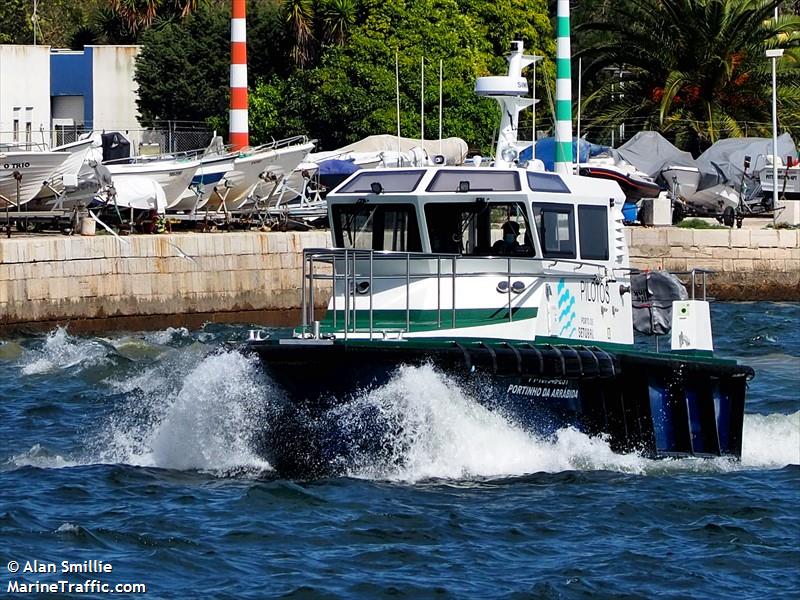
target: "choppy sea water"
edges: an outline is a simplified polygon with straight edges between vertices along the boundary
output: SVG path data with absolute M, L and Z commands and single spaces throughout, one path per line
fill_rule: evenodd
M 357 597 L 626 598 L 774 598 L 800 595 L 800 303 L 717 303 L 712 307 L 718 353 L 749 362 L 758 374 L 749 388 L 742 463 L 720 460 L 651 461 L 634 454 L 615 455 L 604 441 L 566 429 L 550 440 L 534 439 L 481 407 L 453 382 L 429 368 L 401 369 L 393 381 L 360 397 L 357 404 L 391 412 L 404 431 L 390 445 L 390 458 L 350 465 L 347 476 L 309 481 L 284 480 L 254 449 L 253 439 L 269 427 L 269 407 L 279 394 L 254 361 L 233 350 L 227 342 L 242 340 L 247 328 L 210 325 L 202 329 L 73 337 L 63 330 L 0 342 L 0 595 L 8 592 L 10 583 L 97 580 L 108 584 L 145 583 L 148 597 L 260 598 L 278 596 L 317 598 Z M 53 563 L 101 560 L 113 566 L 111 574 L 8 573 L 9 561 Z

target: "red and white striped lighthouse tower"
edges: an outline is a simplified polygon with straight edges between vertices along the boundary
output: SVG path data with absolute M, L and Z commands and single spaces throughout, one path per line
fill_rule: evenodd
M 229 130 L 229 143 L 232 144 L 234 151 L 249 146 L 248 111 L 247 67 L 246 36 L 246 0 L 232 0 L 231 37 L 230 95 Z

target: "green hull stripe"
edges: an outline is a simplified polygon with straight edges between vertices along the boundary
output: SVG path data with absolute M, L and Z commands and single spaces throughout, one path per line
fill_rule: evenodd
M 508 307 L 485 309 L 456 309 L 455 328 L 460 328 L 502 324 L 509 321 Z M 434 331 L 454 328 L 451 309 L 435 310 L 413 310 L 409 311 L 410 332 Z M 389 331 L 406 330 L 406 310 L 373 310 L 373 331 Z M 333 311 L 328 311 L 321 325 L 321 331 L 326 332 L 342 331 L 344 327 L 344 310 L 336 310 L 336 327 L 333 323 Z M 513 308 L 513 320 L 522 320 L 536 318 L 539 308 Z M 356 311 L 356 330 L 362 332 L 368 332 L 370 327 L 368 310 Z M 350 314 L 349 332 L 353 332 L 352 310 Z

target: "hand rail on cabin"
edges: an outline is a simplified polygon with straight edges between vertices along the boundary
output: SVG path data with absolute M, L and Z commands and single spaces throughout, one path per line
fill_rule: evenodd
M 368 312 L 368 332 L 371 340 L 375 334 L 374 319 L 374 283 L 379 280 L 396 280 L 398 275 L 375 275 L 374 270 L 374 260 L 404 260 L 406 268 L 405 278 L 406 282 L 405 331 L 410 331 L 410 287 L 412 282 L 431 278 L 430 273 L 412 274 L 411 261 L 424 260 L 436 260 L 437 294 L 437 328 L 442 328 L 442 300 L 441 287 L 443 258 L 451 262 L 450 276 L 451 284 L 451 327 L 456 328 L 456 292 L 458 279 L 476 277 L 497 276 L 506 278 L 508 302 L 508 320 L 513 322 L 513 289 L 511 283 L 512 277 L 540 277 L 544 275 L 557 275 L 566 279 L 586 279 L 588 274 L 557 272 L 552 274 L 546 270 L 512 272 L 512 260 L 522 260 L 538 264 L 565 262 L 599 269 L 593 277 L 600 279 L 607 276 L 608 268 L 604 265 L 583 261 L 555 261 L 533 257 L 506 257 L 506 270 L 459 273 L 458 263 L 461 256 L 457 254 L 400 252 L 391 252 L 349 248 L 345 249 L 304 249 L 301 298 L 303 315 L 302 330 L 305 336 L 316 321 L 314 284 L 320 281 L 331 281 L 333 285 L 332 295 L 333 327 L 338 326 L 337 283 L 343 283 L 344 319 L 343 335 L 346 340 L 350 333 L 359 332 L 355 295 L 358 291 L 358 279 L 363 276 L 357 272 L 357 261 L 367 260 L 369 267 L 367 274 L 369 307 Z M 318 273 L 318 264 L 329 264 L 333 267 L 330 274 Z M 344 262 L 344 274 L 336 268 Z

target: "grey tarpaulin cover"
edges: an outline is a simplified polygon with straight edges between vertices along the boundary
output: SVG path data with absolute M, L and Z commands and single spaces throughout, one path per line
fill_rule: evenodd
M 670 166 L 685 166 L 692 167 L 696 166 L 694 159 L 690 153 L 679 150 L 659 133 L 654 131 L 640 131 L 628 141 L 612 152 L 652 178 L 657 178 L 663 170 Z
M 648 271 L 650 272 L 634 273 L 631 277 L 631 286 L 633 314 L 633 325 L 635 330 L 646 335 L 663 335 L 669 333 L 671 329 L 671 314 L 673 300 L 688 300 L 688 294 L 682 282 L 673 274 L 662 271 Z
M 728 138 L 716 142 L 697 159 L 697 164 L 701 172 L 701 181 L 698 189 L 703 190 L 721 184 L 728 185 L 737 189 L 744 182 L 748 190 L 755 190 L 759 171 L 767 166 L 766 157 L 773 154 L 773 143 L 771 138 Z M 778 155 L 783 158 L 787 156 L 798 157 L 793 139 L 787 132 L 778 137 Z M 750 167 L 744 178 L 744 156 L 751 156 Z

